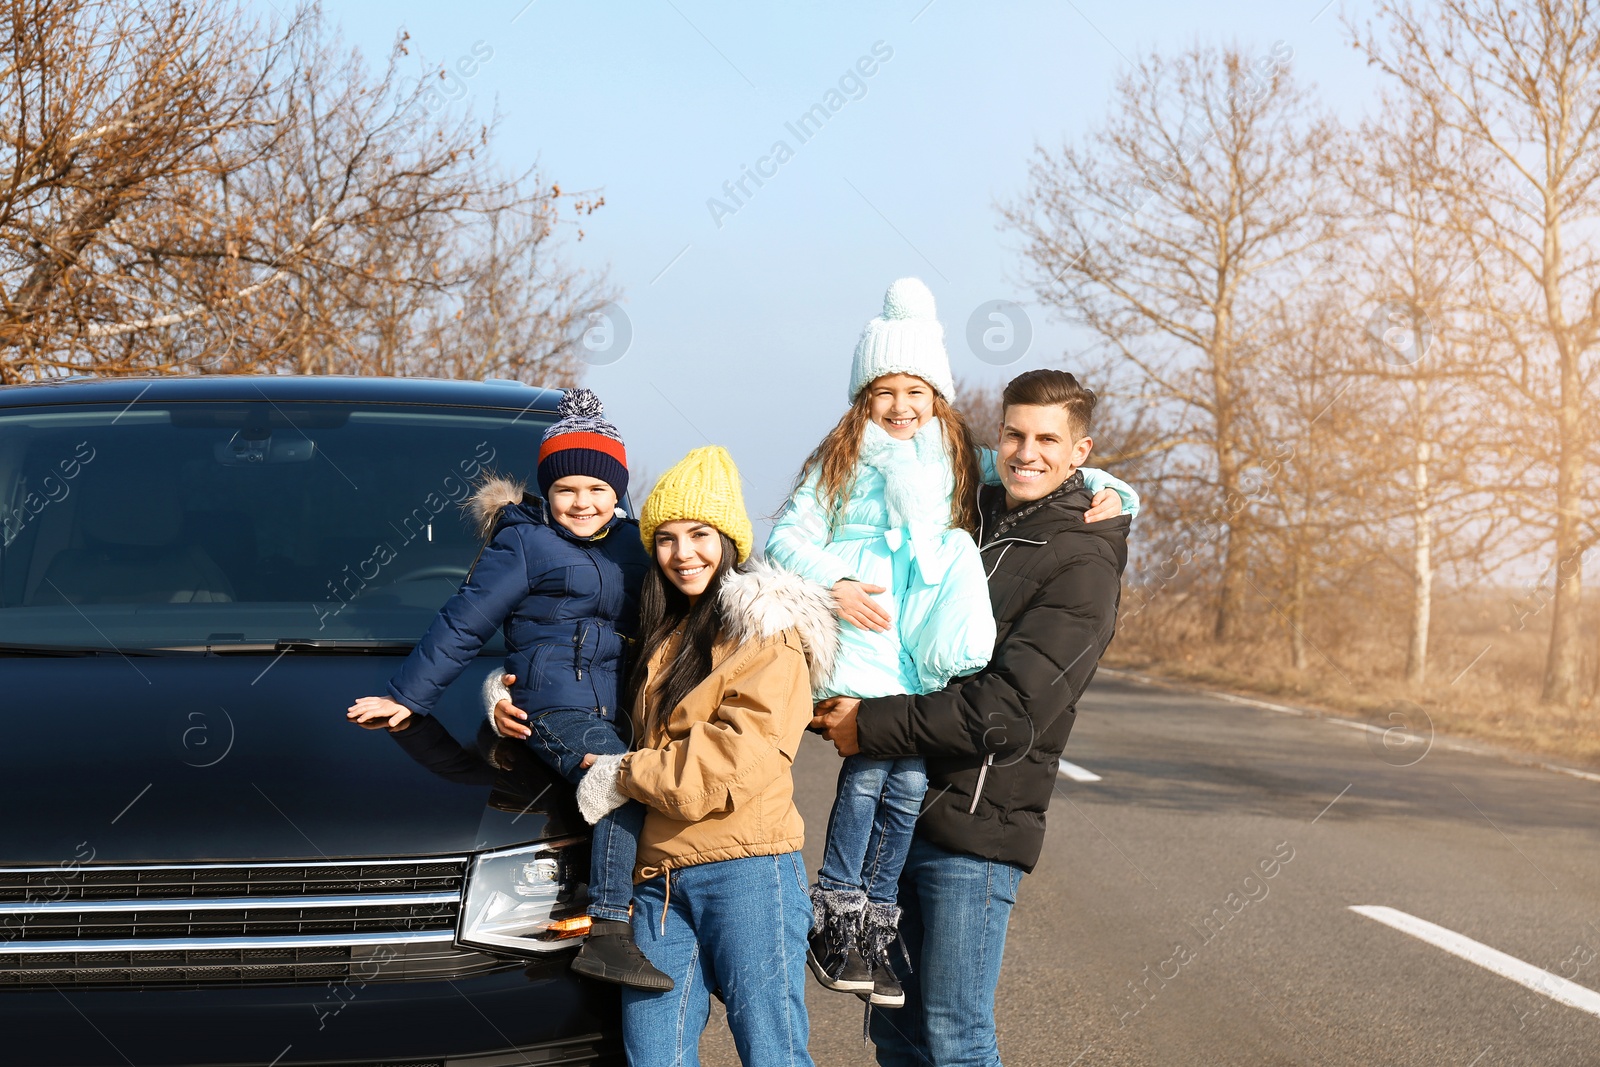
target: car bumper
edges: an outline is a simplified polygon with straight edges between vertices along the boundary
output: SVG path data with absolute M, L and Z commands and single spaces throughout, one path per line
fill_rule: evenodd
M 527 967 L 444 981 L 355 982 L 222 988 L 74 989 L 66 987 L 0 991 L 0 1063 L 38 1067 L 98 1067 L 131 1063 L 146 1067 L 366 1067 L 509 1067 L 514 1064 L 621 1064 L 618 997 L 614 988 L 574 978 L 565 953 Z

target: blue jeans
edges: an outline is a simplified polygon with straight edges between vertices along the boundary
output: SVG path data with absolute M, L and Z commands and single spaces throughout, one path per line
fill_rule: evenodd
M 994 1020 L 994 1006 L 1009 918 L 1023 873 L 1019 867 L 946 851 L 920 839 L 914 841 L 901 880 L 901 930 L 912 965 L 910 973 L 895 953 L 890 961 L 905 988 L 905 1007 L 874 1009 L 870 1029 L 880 1067 L 1000 1067 Z
M 893 905 L 898 897 L 899 881 L 927 787 L 925 764 L 922 759 L 873 760 L 858 754 L 846 758 L 841 766 L 834 804 L 830 813 L 823 864 L 818 877 L 818 885 L 825 890 L 864 891 L 871 902 Z
M 636 942 L 653 964 L 675 980 L 676 989 L 661 993 L 622 988 L 623 1042 L 630 1067 L 699 1067 L 699 1041 L 708 1019 L 710 991 L 720 988 L 726 1004 L 728 1022 L 742 1065 L 753 1067 L 812 1067 L 807 1047 L 809 1028 L 805 1002 L 807 938 L 813 916 L 799 852 L 704 863 L 670 872 L 670 896 L 663 876 L 638 884 L 633 925 Z
M 592 829 L 588 913 L 592 918 L 625 922 L 629 920 L 638 837 L 643 823 L 646 807 L 631 800 L 602 818 Z M 586 772 L 581 767 L 583 756 L 625 753 L 631 746 L 618 733 L 616 724 L 601 717 L 595 710 L 583 708 L 561 708 L 529 713 L 529 745 L 567 781 L 576 784 Z

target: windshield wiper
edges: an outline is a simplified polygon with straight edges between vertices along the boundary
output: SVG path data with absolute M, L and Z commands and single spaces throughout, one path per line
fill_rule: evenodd
M 140 656 L 156 656 L 185 650 L 175 649 L 44 644 L 0 642 L 0 656 L 79 657 L 105 655 Z
M 355 638 L 347 639 L 325 638 L 280 638 L 273 644 L 274 651 L 334 653 L 338 654 L 359 653 L 390 654 L 408 655 L 417 643 L 413 640 L 393 639 L 371 639 Z
M 296 653 L 408 655 L 416 644 L 414 640 L 353 638 L 349 639 L 280 638 L 273 641 L 227 641 L 174 647 L 167 651 L 177 651 L 229 655 Z

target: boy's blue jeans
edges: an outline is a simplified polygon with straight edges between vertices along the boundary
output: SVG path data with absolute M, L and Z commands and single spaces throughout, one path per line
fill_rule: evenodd
M 638 837 L 643 824 L 645 807 L 631 800 L 602 818 L 592 829 L 589 914 L 593 919 L 629 921 Z M 529 714 L 529 745 L 564 778 L 575 785 L 586 772 L 580 765 L 586 754 L 616 754 L 628 752 L 631 745 L 618 734 L 617 724 L 602 718 L 595 710 L 584 708 L 558 708 Z
M 901 880 L 901 932 L 911 964 L 908 970 L 895 955 L 889 963 L 903 983 L 906 997 L 904 1007 L 873 1009 L 869 1029 L 881 1067 L 926 1067 L 930 1064 L 955 1064 L 1000 1067 L 994 1016 L 995 998 L 1010 916 L 1024 872 L 1019 867 L 947 851 L 920 839 L 913 843 Z
M 817 882 L 822 890 L 865 891 L 870 902 L 893 905 L 898 897 L 898 884 L 927 788 L 925 764 L 921 758 L 874 760 L 857 754 L 843 760 L 834 803 L 830 814 L 823 864 Z
M 624 986 L 622 993 L 622 1026 L 625 1051 L 631 1067 L 698 1067 L 700 1039 L 708 1020 L 710 993 L 720 988 L 727 1010 L 727 1021 L 742 1064 L 748 1067 L 813 1067 L 807 1048 L 809 1027 L 805 1000 L 807 935 L 813 919 L 802 858 L 797 852 L 710 862 L 673 870 L 639 884 L 633 923 L 635 941 L 651 962 L 677 984 L 671 992 L 648 992 Z

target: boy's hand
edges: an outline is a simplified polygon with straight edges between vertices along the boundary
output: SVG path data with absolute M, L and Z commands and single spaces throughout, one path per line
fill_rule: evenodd
M 884 587 L 867 584 L 851 579 L 842 579 L 832 587 L 838 616 L 861 629 L 880 632 L 889 629 L 890 617 L 868 594 L 886 592 Z
M 527 714 L 514 706 L 509 699 L 501 699 L 494 708 L 493 713 L 496 728 L 503 737 L 526 739 L 531 735 L 531 729 L 525 725 Z M 504 674 L 501 679 L 508 688 L 515 683 L 516 676 L 512 674 Z
M 389 698 L 380 696 L 370 696 L 358 699 L 347 711 L 347 720 L 369 730 L 386 728 L 393 733 L 409 728 L 409 720 L 413 714 L 410 709 Z
M 1084 522 L 1089 523 L 1116 517 L 1123 512 L 1121 497 L 1114 489 L 1104 488 L 1094 495 L 1091 508 L 1084 514 Z

